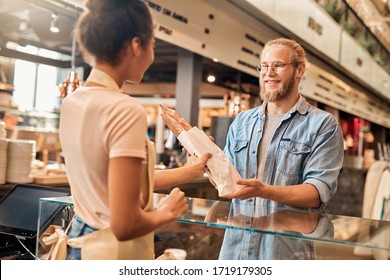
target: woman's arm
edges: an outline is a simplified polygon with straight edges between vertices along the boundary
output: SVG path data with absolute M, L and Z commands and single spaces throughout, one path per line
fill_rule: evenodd
M 183 193 L 177 188 L 171 191 L 170 195 L 159 204 L 155 210 L 146 212 L 140 206 L 140 190 L 142 174 L 142 159 L 138 158 L 123 157 L 109 159 L 108 182 L 110 217 L 110 226 L 117 239 L 121 241 L 127 240 L 139 237 L 146 234 L 167 223 L 173 221 L 183 215 L 188 208 L 187 202 Z
M 160 170 L 155 170 L 155 184 L 154 189 L 156 190 L 163 189 L 189 182 L 194 179 L 202 177 L 204 174 L 204 169 L 206 165 L 209 158 L 211 158 L 211 153 L 205 153 L 198 159 L 193 163 L 189 165 L 177 168 L 172 169 Z

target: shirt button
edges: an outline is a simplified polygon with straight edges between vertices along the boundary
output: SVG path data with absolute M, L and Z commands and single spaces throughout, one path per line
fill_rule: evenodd
M 257 151 L 252 151 L 252 154 L 255 154 L 256 152 Z

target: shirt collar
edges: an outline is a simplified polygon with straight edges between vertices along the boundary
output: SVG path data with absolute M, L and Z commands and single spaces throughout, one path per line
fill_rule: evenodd
M 87 81 L 99 84 L 104 86 L 114 91 L 121 92 L 120 88 L 119 87 L 112 77 L 110 76 L 106 73 L 100 70 L 93 68 L 88 78 L 87 77 Z
M 309 107 L 308 103 L 302 95 L 301 94 L 297 102 L 286 114 L 286 115 L 290 115 L 296 111 L 300 114 L 303 115 L 308 111 Z M 266 109 L 268 102 L 264 101 L 260 106 L 258 112 L 254 112 L 253 116 L 258 115 L 261 117 L 262 117 L 265 115 Z
M 301 94 L 300 97 L 296 104 L 291 108 L 289 112 L 290 114 L 295 112 L 296 110 L 299 114 L 303 115 L 307 113 L 309 109 L 309 105 L 305 99 Z

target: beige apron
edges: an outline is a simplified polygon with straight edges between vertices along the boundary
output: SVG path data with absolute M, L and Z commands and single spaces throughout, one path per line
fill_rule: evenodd
M 65 231 L 56 225 L 48 235 L 42 238 L 42 245 L 50 247 L 47 259 L 52 260 L 65 260 L 67 256 L 67 245 L 72 247 L 81 249 L 81 260 L 149 260 L 154 259 L 154 231 L 148 234 L 128 241 L 118 241 L 110 228 L 96 231 L 77 238 L 68 239 L 67 233 L 69 228 Z M 141 205 L 144 205 L 143 211 L 153 211 L 153 200 L 154 172 L 155 159 L 154 144 L 147 138 L 147 149 L 148 153 L 147 164 L 147 168 L 143 168 L 143 177 L 141 189 L 140 200 Z
M 69 239 L 67 243 L 70 247 L 81 248 L 81 259 L 86 260 L 143 260 L 154 259 L 154 231 L 148 234 L 128 241 L 118 241 L 110 228 L 97 231 L 78 238 Z M 144 172 L 143 176 L 147 176 L 149 178 L 144 178 L 141 188 L 141 198 L 146 191 L 148 193 L 145 207 L 143 209 L 146 211 L 153 211 L 153 197 L 154 175 L 155 156 L 153 143 L 147 138 L 147 144 L 148 158 L 147 162 L 148 170 Z

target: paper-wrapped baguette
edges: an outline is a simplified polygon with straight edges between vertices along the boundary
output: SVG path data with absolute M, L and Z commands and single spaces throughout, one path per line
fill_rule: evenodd
M 182 129 L 180 132 L 184 130 L 185 131 L 189 131 L 192 127 L 187 121 L 174 110 L 171 109 L 165 106 L 160 104 L 160 107 L 163 113 L 162 116 L 164 121 L 167 125 L 172 131 L 175 135 L 177 137 L 178 135 L 171 129 L 170 125 L 174 127 L 177 123 L 176 129 L 179 125 Z M 165 115 L 165 120 L 164 118 Z
M 186 149 L 189 154 L 197 157 L 206 152 L 210 152 L 214 155 L 208 161 L 205 169 L 208 175 L 210 181 L 218 190 L 219 196 L 222 197 L 240 188 L 241 186 L 236 184 L 237 179 L 241 179 L 241 176 L 230 162 L 227 156 L 223 152 L 205 133 L 195 126 L 193 127 L 182 117 L 175 111 L 164 106 L 160 105 L 163 113 L 161 115 L 165 123 Z
M 181 132 L 186 131 L 187 131 L 183 126 L 172 117 L 170 115 L 162 114 L 161 115 L 161 116 L 163 120 L 168 127 L 173 133 L 177 138 Z

